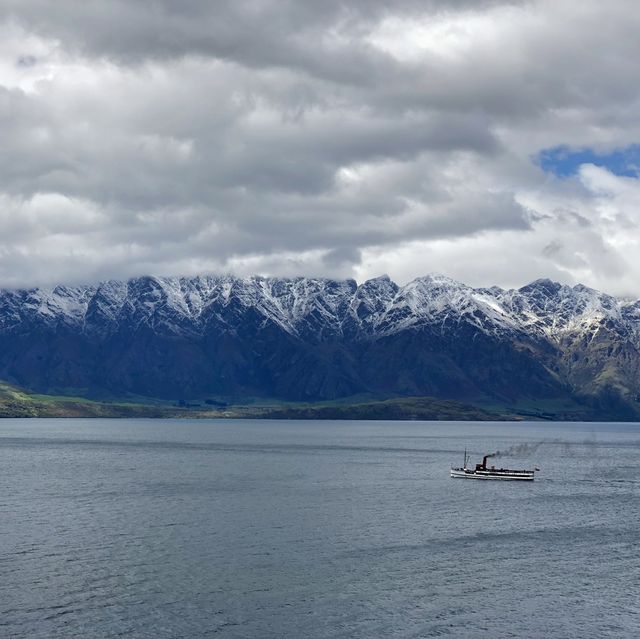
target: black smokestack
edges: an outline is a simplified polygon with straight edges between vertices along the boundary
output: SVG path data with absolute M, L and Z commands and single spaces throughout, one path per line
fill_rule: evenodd
M 493 456 L 491 455 L 487 455 L 483 457 L 482 465 L 482 469 L 485 470 L 486 470 L 487 458 Z

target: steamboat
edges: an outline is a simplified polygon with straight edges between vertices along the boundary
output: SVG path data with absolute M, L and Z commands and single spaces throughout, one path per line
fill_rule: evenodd
M 452 478 L 462 478 L 488 480 L 510 480 L 533 481 L 535 472 L 539 470 L 538 468 L 531 470 L 517 470 L 502 468 L 496 468 L 495 466 L 487 467 L 487 460 L 491 455 L 487 455 L 483 457 L 482 463 L 477 463 L 474 468 L 469 468 L 467 464 L 469 459 L 465 450 L 463 467 L 457 468 L 451 468 L 450 473 Z

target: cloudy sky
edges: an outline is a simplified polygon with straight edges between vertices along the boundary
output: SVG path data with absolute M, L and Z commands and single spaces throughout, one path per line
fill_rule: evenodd
M 640 296 L 640 9 L 637 0 L 538 0 L 518 2 L 466 0 L 75 0 L 1 0 L 0 5 L 0 287 L 83 281 L 147 274 L 186 275 L 205 272 L 369 278 L 386 273 L 401 283 L 424 273 L 442 273 L 476 285 L 518 286 L 539 277 L 584 283 L 615 294 Z

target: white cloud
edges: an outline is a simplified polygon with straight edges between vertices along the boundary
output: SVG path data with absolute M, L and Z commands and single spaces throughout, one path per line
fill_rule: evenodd
M 583 165 L 579 172 L 579 179 L 585 190 L 583 194 L 555 194 L 548 198 L 538 192 L 529 197 L 524 192 L 521 197 L 523 204 L 530 200 L 538 215 L 529 231 L 503 230 L 464 237 L 409 241 L 391 249 L 376 248 L 365 250 L 362 261 L 355 271 L 359 280 L 371 277 L 382 271 L 402 282 L 421 272 L 442 272 L 476 286 L 498 285 L 516 287 L 543 275 L 569 283 L 586 282 L 600 289 L 624 296 L 637 296 L 640 274 L 640 181 L 634 178 L 620 177 L 594 165 Z
M 118 0 L 89 3 L 19 0 L 0 8 L 0 121 L 0 287 L 154 273 L 171 274 L 220 271 L 367 277 L 386 272 L 400 281 L 435 270 L 478 284 L 518 285 L 540 276 L 584 282 L 612 292 L 640 295 L 638 179 L 613 175 L 603 168 L 585 165 L 574 178 L 563 180 L 544 174 L 534 161 L 540 150 L 564 144 L 608 150 L 640 139 L 640 92 L 636 61 L 640 56 L 640 7 L 629 1 L 485 2 L 371 2 L 223 2 L 214 4 L 192 0 L 178 4 L 157 0 L 144 6 Z

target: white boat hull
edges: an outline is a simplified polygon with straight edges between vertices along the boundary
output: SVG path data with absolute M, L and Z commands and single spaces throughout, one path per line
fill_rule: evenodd
M 534 481 L 534 471 L 494 472 L 490 470 L 453 469 L 453 467 L 450 472 L 452 478 L 463 478 L 468 479 L 514 481 Z

